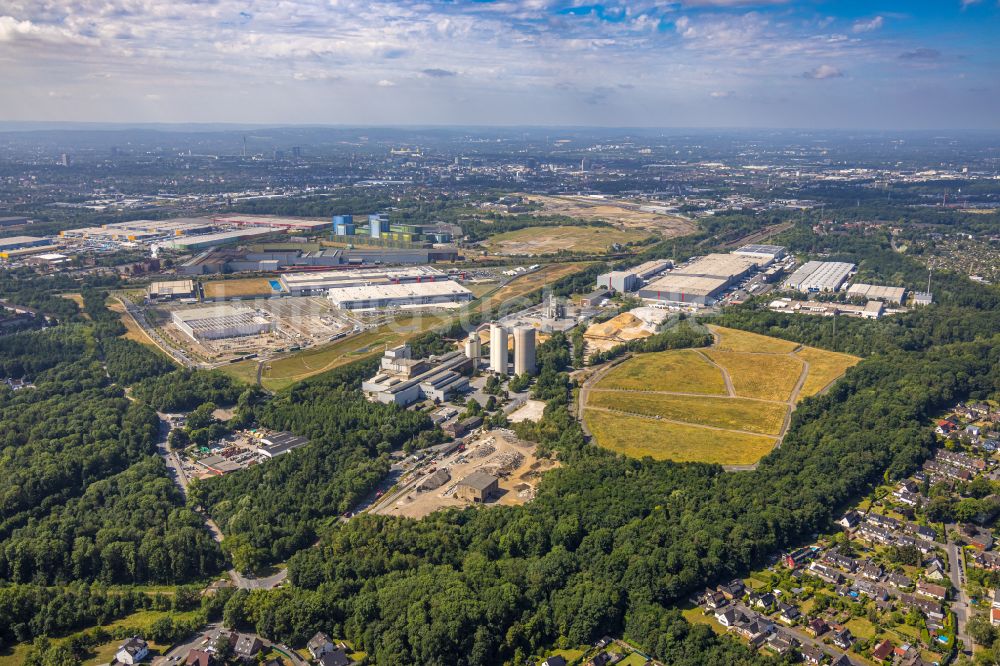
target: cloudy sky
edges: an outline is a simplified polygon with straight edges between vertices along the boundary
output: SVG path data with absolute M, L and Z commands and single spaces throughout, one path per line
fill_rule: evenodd
M 1000 128 L 1000 0 L 633 0 L 480 0 L 3 0 L 0 4 L 0 120 L 374 124 L 586 125 L 682 127 Z

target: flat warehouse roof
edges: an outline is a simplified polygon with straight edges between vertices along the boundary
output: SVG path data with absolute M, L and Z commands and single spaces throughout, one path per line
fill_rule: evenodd
M 181 321 L 187 322 L 217 318 L 230 317 L 251 314 L 256 314 L 254 310 L 245 306 L 238 306 L 226 304 L 212 306 L 173 311 L 173 316 Z
M 10 247 L 27 243 L 49 242 L 45 238 L 30 236 L 14 236 L 12 237 L 0 238 L 0 247 Z
M 774 255 L 778 255 L 785 251 L 785 247 L 776 245 L 754 244 L 748 244 L 739 248 L 734 252 L 741 253 L 765 254 Z
M 337 288 L 332 288 L 329 293 L 331 300 L 338 302 L 372 300 L 432 296 L 471 296 L 472 292 L 452 280 L 442 280 L 444 281 L 347 287 Z
M 190 280 L 180 280 L 178 281 L 164 281 L 154 282 L 150 284 L 148 289 L 150 293 L 166 294 L 189 293 L 194 290 L 194 283 Z
M 693 276 L 722 277 L 730 280 L 735 276 L 744 274 L 756 265 L 754 262 L 744 257 L 730 254 L 710 254 L 695 259 L 686 265 L 676 268 L 672 274 Z
M 682 275 L 671 273 L 656 280 L 640 290 L 641 295 L 653 292 L 668 293 L 683 293 L 695 296 L 710 296 L 725 288 L 729 281 L 724 278 Z

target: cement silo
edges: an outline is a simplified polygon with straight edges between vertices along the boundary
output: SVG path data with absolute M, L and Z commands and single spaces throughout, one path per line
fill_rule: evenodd
M 490 369 L 497 374 L 506 375 L 508 372 L 508 334 L 506 329 L 496 322 L 490 324 Z
M 468 337 L 464 345 L 465 356 L 473 361 L 473 365 L 477 366 L 482 355 L 481 342 L 478 333 L 474 331 L 468 335 Z
M 536 371 L 536 341 L 535 328 L 528 326 L 523 326 L 514 329 L 515 374 L 520 375 L 525 374 L 534 375 Z

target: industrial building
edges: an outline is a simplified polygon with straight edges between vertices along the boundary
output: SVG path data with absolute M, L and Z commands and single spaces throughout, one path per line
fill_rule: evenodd
M 536 338 L 535 329 L 529 326 L 523 326 L 514 329 L 514 353 L 515 357 L 514 366 L 514 371 L 516 375 L 534 375 L 536 371 Z
M 500 375 L 506 375 L 508 370 L 508 334 L 506 328 L 494 321 L 490 326 L 490 370 Z
M 859 283 L 855 283 L 848 288 L 847 295 L 852 298 L 863 298 L 867 300 L 874 300 L 881 301 L 893 304 L 902 304 L 905 298 L 906 288 L 874 285 Z
M 14 226 L 27 224 L 29 220 L 27 217 L 19 216 L 5 216 L 0 218 L 0 227 Z
M 469 334 L 469 335 L 464 344 L 464 352 L 467 358 L 473 362 L 473 367 L 477 367 L 482 356 L 482 343 L 477 333 L 473 332 Z
M 584 308 L 591 308 L 596 307 L 605 299 L 610 295 L 606 288 L 600 288 L 586 295 L 580 297 L 580 306 Z
M 928 305 L 932 304 L 933 300 L 933 296 L 931 292 L 914 292 L 912 300 L 913 301 L 913 305 L 918 306 Z
M 349 287 L 443 281 L 448 280 L 448 275 L 440 270 L 427 266 L 416 266 L 403 268 L 346 270 L 288 273 L 281 276 L 280 281 L 285 290 L 292 296 L 326 294 L 329 290 Z
M 0 239 L 0 259 L 9 259 L 24 255 L 36 254 L 55 249 L 50 240 L 45 238 L 29 236 L 15 236 Z
M 51 241 L 45 238 L 30 236 L 12 236 L 14 237 L 0 238 L 0 252 L 2 252 L 27 248 L 45 246 L 51 246 Z
M 699 305 L 711 305 L 715 303 L 719 294 L 727 289 L 730 284 L 729 279 L 718 277 L 709 277 L 682 275 L 674 273 L 669 273 L 642 288 L 639 292 L 639 296 L 644 299 L 664 302 L 685 303 Z
M 597 279 L 597 286 L 623 293 L 634 291 L 650 278 L 672 266 L 672 262 L 668 260 L 652 260 L 627 270 L 615 271 L 599 275 Z
M 215 223 L 223 225 L 232 225 L 250 227 L 256 227 L 277 228 L 292 232 L 298 231 L 305 232 L 317 232 L 330 230 L 332 224 L 331 220 L 321 219 L 277 217 L 258 215 L 228 215 L 214 218 Z
M 385 234 L 389 233 L 390 229 L 390 224 L 388 219 L 381 214 L 374 214 L 368 216 L 369 226 L 369 234 L 371 238 L 380 238 Z
M 830 302 L 794 300 L 787 298 L 773 300 L 769 305 L 769 309 L 776 312 L 786 312 L 798 314 L 806 314 L 822 316 L 843 316 L 870 319 L 878 319 L 886 314 L 884 304 L 879 301 L 869 301 L 864 305 L 858 305 Z
M 174 324 L 181 330 L 196 341 L 209 340 L 248 336 L 272 332 L 275 324 L 254 309 L 244 306 L 222 305 L 214 305 L 193 309 L 174 311 L 171 316 Z
M 729 285 L 746 276 L 758 266 L 755 260 L 732 254 L 709 254 L 693 259 L 685 264 L 674 269 L 670 274 L 688 276 L 721 278 L 726 280 Z
M 355 228 L 352 215 L 336 215 L 332 218 L 334 229 L 334 234 L 338 236 L 351 236 L 355 235 Z
M 159 301 L 177 299 L 193 298 L 195 295 L 195 283 L 191 280 L 178 280 L 174 281 L 159 281 L 151 283 L 147 288 L 147 296 L 150 301 Z
M 433 306 L 440 307 L 455 306 L 461 303 L 473 300 L 472 292 L 456 282 L 449 280 L 428 282 L 414 282 L 398 284 L 385 284 L 362 286 L 338 287 L 329 290 L 328 297 L 335 307 L 350 310 L 367 310 L 393 307 L 410 308 Z
M 168 239 L 182 236 L 208 233 L 215 229 L 216 225 L 212 220 L 205 218 L 176 218 L 167 220 L 137 220 L 107 224 L 96 227 L 88 227 L 66 230 L 59 233 L 61 237 L 103 241 L 150 241 L 162 238 Z
M 468 390 L 469 383 L 465 374 L 472 370 L 472 361 L 462 352 L 456 351 L 440 356 L 433 356 L 427 359 L 416 360 L 411 358 L 412 351 L 409 345 L 401 345 L 385 351 L 381 361 L 379 373 L 362 383 L 362 389 L 370 401 L 392 404 L 404 407 L 423 399 L 445 402 L 457 394 Z
M 483 471 L 476 471 L 459 481 L 456 487 L 455 496 L 460 499 L 480 503 L 487 502 L 499 493 L 498 479 L 495 477 Z
M 274 227 L 253 227 L 251 228 L 220 232 L 209 234 L 182 237 L 165 242 L 164 247 L 180 251 L 190 251 L 257 238 L 275 233 L 283 233 L 285 229 Z
M 763 268 L 768 266 L 786 255 L 786 248 L 782 246 L 757 244 L 750 244 L 743 246 L 732 252 L 732 254 L 757 261 L 759 267 Z
M 308 439 L 304 437 L 298 436 L 285 432 L 280 432 L 275 434 L 267 436 L 261 439 L 260 444 L 257 448 L 257 453 L 262 456 L 268 458 L 272 458 L 287 453 L 308 443 Z
M 839 290 L 853 272 L 856 266 L 852 263 L 834 262 L 808 261 L 796 270 L 785 282 L 785 288 L 803 292 L 830 292 Z

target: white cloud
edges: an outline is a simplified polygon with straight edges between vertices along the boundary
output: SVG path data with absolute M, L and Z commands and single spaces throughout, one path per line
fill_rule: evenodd
M 822 64 L 811 70 L 804 72 L 802 76 L 809 79 L 822 80 L 834 78 L 839 78 L 844 76 L 843 72 L 836 67 L 826 64 Z
M 727 98 L 733 95 L 732 91 L 713 91 L 709 93 L 709 97 L 716 98 Z
M 390 80 L 386 79 L 382 79 L 377 82 L 378 87 L 393 87 L 397 84 Z
M 882 28 L 884 24 L 884 17 L 880 15 L 867 20 L 859 20 L 854 23 L 852 27 L 853 32 L 858 33 L 872 32 Z

